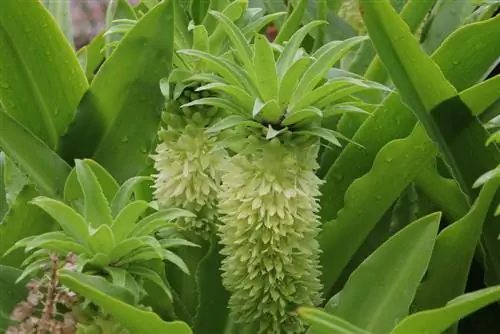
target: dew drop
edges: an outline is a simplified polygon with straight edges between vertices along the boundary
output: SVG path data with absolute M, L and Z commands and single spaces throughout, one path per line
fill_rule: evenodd
M 129 140 L 130 139 L 126 136 L 124 136 L 121 140 L 122 143 L 127 143 Z

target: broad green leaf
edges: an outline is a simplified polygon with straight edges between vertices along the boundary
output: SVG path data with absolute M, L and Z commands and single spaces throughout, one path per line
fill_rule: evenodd
M 161 117 L 160 112 L 165 101 L 158 87 L 159 80 L 169 75 L 173 50 L 173 13 L 172 6 L 175 1 L 169 0 L 160 3 L 145 14 L 123 39 L 103 65 L 94 79 L 91 88 L 82 101 L 74 121 L 63 141 L 61 152 L 65 159 L 72 160 L 76 157 L 87 157 L 92 156 L 121 183 L 130 177 L 135 176 L 143 170 L 155 145 L 156 135 Z
M 463 217 L 467 212 L 469 208 L 468 200 L 464 194 L 460 189 L 456 181 L 452 179 L 442 177 L 437 170 L 436 159 L 433 159 L 433 161 L 423 168 L 415 180 L 417 187 L 434 203 L 440 208 L 447 208 L 443 213 L 448 220 L 453 221 L 457 219 L 457 217 Z
M 53 0 L 42 0 L 43 3 L 48 10 L 49 10 L 56 20 L 60 28 L 63 32 L 69 43 L 74 48 L 73 34 L 72 21 L 72 16 L 70 8 L 70 3 L 65 1 Z
M 89 159 L 82 159 L 83 163 L 90 169 L 97 179 L 99 184 L 106 199 L 110 203 L 117 192 L 119 186 L 115 179 L 103 167 L 93 160 Z M 85 196 L 78 178 L 76 168 L 74 168 L 66 180 L 64 192 L 64 198 L 65 202 L 71 204 L 71 206 L 84 216 L 85 212 L 84 199 Z
M 218 133 L 224 130 L 237 126 L 244 125 L 256 127 L 260 127 L 264 128 L 259 122 L 249 121 L 247 117 L 243 116 L 235 115 L 231 115 L 224 118 L 210 127 L 205 130 L 207 134 L 213 134 Z
M 411 111 L 402 103 L 397 93 L 392 93 L 384 102 L 364 123 L 352 140 L 364 146 L 364 150 L 351 144 L 344 149 L 327 174 L 325 183 L 322 187 L 321 215 L 324 222 L 337 218 L 340 208 L 345 207 L 342 214 L 346 219 L 341 221 L 333 221 L 323 226 L 321 234 L 324 261 L 328 263 L 339 254 L 343 254 L 343 261 L 338 258 L 333 262 L 341 268 L 351 255 L 384 213 L 378 213 L 369 220 L 364 220 L 362 228 L 352 223 L 360 219 L 357 213 L 364 210 L 369 202 L 379 207 L 370 209 L 378 212 L 387 210 L 388 206 L 397 198 L 399 192 L 386 192 L 384 186 L 402 182 L 400 190 L 413 178 L 412 173 L 418 174 L 420 169 L 432 160 L 437 151 L 429 147 L 428 142 L 422 147 L 423 142 L 415 141 L 399 153 L 407 156 L 408 170 L 405 164 L 395 165 L 391 171 L 398 170 L 396 174 L 392 173 L 385 183 L 372 189 L 372 199 L 354 200 L 360 189 L 354 192 L 352 197 L 346 193 L 357 187 L 354 181 L 370 171 L 379 150 L 392 141 L 407 136 L 415 124 L 415 118 Z M 492 45 L 500 42 L 500 35 L 493 33 L 500 25 L 500 17 L 471 25 L 458 30 L 447 39 L 433 57 L 451 83 L 461 90 L 481 79 L 498 58 L 498 52 L 493 50 Z M 333 267 L 323 265 L 325 269 L 324 278 L 327 285 L 336 280 L 342 269 L 330 271 Z M 431 155 L 431 159 L 419 166 L 415 166 L 422 159 L 427 160 L 427 154 Z M 474 159 L 468 158 L 469 161 L 486 161 L 477 154 Z M 481 164 L 471 164 L 471 168 L 487 169 Z M 473 52 L 463 44 L 479 47 Z M 466 136 L 462 142 L 457 142 L 457 147 L 467 144 Z M 477 147 L 468 154 L 481 153 L 481 149 Z M 460 71 L 456 65 L 450 66 L 452 62 L 460 64 Z M 385 204 L 380 206 L 378 201 L 383 199 Z M 339 240 L 335 237 L 330 238 L 329 235 L 339 235 Z M 416 147 L 428 150 L 426 154 Z M 491 246 L 498 242 L 491 240 Z M 346 245 L 343 240 L 351 240 Z M 387 156 L 388 164 L 392 158 Z M 350 198 L 355 201 L 348 204 Z M 370 192 L 365 190 L 363 195 Z M 348 189 L 351 185 L 355 188 Z M 336 230 L 341 229 L 341 233 Z
M 421 25 L 436 2 L 436 0 L 425 1 L 415 0 L 409 0 L 402 9 L 400 15 L 402 20 L 404 20 L 411 32 L 414 33 Z M 365 73 L 366 78 L 377 82 L 384 83 L 387 81 L 387 72 L 380 60 L 379 56 L 375 56 Z M 371 47 L 373 44 L 369 43 Z
M 332 130 L 331 130 L 324 128 L 311 128 L 313 129 L 296 131 L 294 133 L 299 135 L 302 134 L 315 136 L 325 140 L 330 143 L 340 147 L 341 146 L 342 146 L 338 139 L 337 138 L 338 133 Z
M 54 218 L 63 230 L 71 237 L 83 245 L 87 245 L 87 239 L 89 235 L 89 227 L 85 219 L 70 207 L 62 202 L 46 197 L 36 197 L 30 202 L 34 205 L 38 206 Z
M 102 33 L 93 38 L 91 42 L 78 50 L 76 53 L 81 66 L 89 83 L 91 83 L 100 66 L 101 66 L 105 59 L 103 50 L 105 43 L 104 37 Z
M 253 62 L 256 74 L 257 86 L 259 87 L 260 95 L 266 102 L 277 97 L 278 95 L 278 76 L 275 63 L 274 54 L 269 41 L 265 36 L 259 34 L 256 35 L 254 43 L 255 47 Z
M 190 11 L 192 19 L 193 19 L 194 23 L 198 25 L 201 24 L 206 16 L 211 5 L 212 0 L 192 0 L 191 3 Z
M 7 188 L 5 182 L 6 181 L 4 176 L 5 174 L 5 170 L 6 158 L 4 153 L 0 151 L 0 223 L 9 209 L 6 194 Z
M 112 221 L 111 212 L 108 201 L 105 196 L 102 188 L 96 176 L 88 165 L 81 160 L 77 159 L 75 162 L 75 168 L 78 180 L 83 191 L 85 207 L 84 216 L 86 221 L 94 228 L 96 228 L 102 225 L 111 225 Z
M 194 213 L 183 209 L 173 208 L 168 209 L 164 209 L 156 212 L 144 218 L 138 222 L 130 234 L 130 236 L 140 237 L 148 235 L 156 231 L 163 226 L 168 226 L 170 222 L 179 218 L 192 217 L 197 217 Z
M 164 293 L 168 296 L 169 300 L 168 302 L 172 302 L 173 298 L 172 293 L 168 287 L 166 282 L 164 282 L 162 278 L 158 273 L 151 269 L 144 267 L 136 266 L 127 269 L 127 271 L 142 278 L 142 279 L 146 279 L 150 281 L 162 289 Z
M 6 200 L 8 205 L 12 206 L 17 196 L 25 186 L 31 183 L 27 175 L 21 171 L 15 163 L 2 151 L 4 162 L 4 169 L 3 178 L 5 183 Z
M 253 53 L 248 43 L 241 30 L 236 26 L 234 22 L 222 13 L 215 11 L 209 11 L 209 13 L 217 19 L 219 23 L 222 27 L 233 44 L 237 51 L 238 56 L 242 62 L 249 76 L 252 77 L 254 76 L 252 63 Z
M 106 43 L 105 54 L 108 59 L 114 49 L 111 45 L 119 43 L 123 36 L 117 36 L 117 34 L 109 34 L 119 25 L 113 24 L 115 20 L 119 20 L 126 19 L 133 21 L 132 22 L 137 20 L 137 16 L 131 4 L 126 0 L 110 0 L 107 7 L 106 12 L 106 18 L 105 27 L 106 31 L 104 35 Z M 133 25 L 134 23 L 130 24 L 127 24 L 122 34 L 127 33 Z
M 252 97 L 244 90 L 236 86 L 230 85 L 220 82 L 214 82 L 198 87 L 195 91 L 202 91 L 206 90 L 215 91 L 220 91 L 225 93 L 231 96 L 231 98 L 238 102 L 244 110 L 251 110 L 253 107 L 254 101 Z
M 323 267 L 323 274 L 322 281 L 327 291 L 338 278 L 345 266 L 366 237 L 382 217 L 384 213 L 424 166 L 426 166 L 437 153 L 437 147 L 429 140 L 425 131 L 422 126 L 417 126 L 409 136 L 403 139 L 393 140 L 383 147 L 377 154 L 370 171 L 352 183 L 345 195 L 344 208 L 339 211 L 336 219 L 323 224 L 323 230 L 319 237 L 322 250 L 321 262 Z M 360 152 L 365 149 L 357 148 Z
M 124 184 L 122 184 L 114 196 L 111 203 L 112 216 L 116 218 L 118 214 L 122 211 L 129 202 L 133 193 L 139 185 L 145 182 L 150 182 L 152 179 L 148 176 L 139 176 L 128 179 Z
M 310 57 L 303 57 L 294 62 L 286 71 L 282 77 L 280 81 L 279 92 L 279 102 L 281 107 L 283 108 L 288 105 L 294 91 L 297 83 L 306 70 L 313 62 L 314 58 Z
M 310 93 L 319 82 L 323 79 L 325 75 L 332 66 L 346 54 L 348 50 L 366 39 L 365 35 L 360 37 L 353 37 L 344 41 L 333 41 L 326 45 L 324 50 L 305 72 L 298 84 L 291 99 L 292 104 L 296 103 L 302 97 Z
M 2 10 L 0 14 L 0 61 L 2 68 L 0 75 L 0 100 L 5 112 L 39 138 L 51 149 L 56 149 L 59 144 L 59 139 L 66 131 L 67 127 L 73 118 L 75 110 L 88 87 L 87 81 L 72 47 L 59 28 L 54 18 L 40 1 L 25 2 L 21 7 L 17 0 L 4 0 L 2 4 Z M 0 123 L 3 127 L 8 121 L 1 118 Z M 44 156 L 37 149 L 30 152 L 38 152 L 37 157 Z M 16 140 L 12 139 L 11 145 L 14 146 Z M 9 130 L 9 125 L 4 127 Z M 14 158 L 8 151 L 10 157 Z
M 494 286 L 477 291 L 465 294 L 452 300 L 445 306 L 441 308 L 419 312 L 403 319 L 390 334 L 405 334 L 409 333 L 416 334 L 440 334 L 455 323 L 466 316 L 490 304 L 500 300 L 500 286 Z
M 26 299 L 28 291 L 24 285 L 28 282 L 16 283 L 17 278 L 22 274 L 21 270 L 11 267 L 0 265 L 0 330 L 5 332 L 10 323 L 10 315 L 16 304 Z
M 117 289 L 112 284 L 106 281 L 97 281 L 101 285 L 96 287 L 97 278 L 93 277 L 84 276 L 80 274 L 65 271 L 60 274 L 60 281 L 70 289 L 83 296 L 104 309 L 131 332 L 135 333 L 154 334 L 161 333 L 184 334 L 191 334 L 192 332 L 188 325 L 179 321 L 165 322 L 159 316 L 152 312 L 139 309 L 116 298 L 109 294 L 109 289 Z
M 305 37 L 309 34 L 311 30 L 320 25 L 326 23 L 322 21 L 312 21 L 305 25 L 300 29 L 295 32 L 286 44 L 284 49 L 277 61 L 277 70 L 280 78 L 283 78 L 285 74 L 293 63 L 297 51 L 301 45 Z
M 117 243 L 127 237 L 134 228 L 138 220 L 143 213 L 150 207 L 148 203 L 144 201 L 141 200 L 130 203 L 121 210 L 117 215 L 111 227 Z
M 341 318 L 323 311 L 322 310 L 309 307 L 299 307 L 297 310 L 297 314 L 306 322 L 311 326 L 310 332 L 317 334 L 370 334 L 370 333 L 360 328 Z
M 461 92 L 460 96 L 462 100 L 471 110 L 475 116 L 479 116 L 483 112 L 500 100 L 500 76 L 498 74 L 492 78 L 484 81 L 480 83 Z
M 142 248 L 144 248 L 147 246 L 141 238 L 135 238 L 128 238 L 124 240 L 117 242 L 117 245 L 114 247 L 109 256 L 111 262 L 116 262 L 122 259 L 128 255 L 133 253 Z
M 487 216 L 488 211 L 500 183 L 497 176 L 496 180 L 491 180 L 484 186 L 470 211 L 461 219 L 455 222 L 441 231 L 436 241 L 435 247 L 426 277 L 420 286 L 414 301 L 412 308 L 415 311 L 430 309 L 444 306 L 448 301 L 462 294 L 465 290 L 470 268 L 483 226 L 483 223 Z
M 288 40 L 293 34 L 293 33 L 299 29 L 302 20 L 306 9 L 308 0 L 300 0 L 296 6 L 293 6 L 293 9 L 289 15 L 286 19 L 283 25 L 279 31 L 274 42 L 278 44 L 282 43 Z
M 216 54 L 218 54 L 221 48 L 221 44 L 223 44 L 225 35 L 223 26 L 219 23 L 213 15 L 207 15 L 206 19 L 210 18 L 217 22 L 217 25 L 214 31 L 210 34 L 209 39 L 210 50 Z M 248 2 L 247 0 L 236 0 L 227 5 L 222 12 L 226 16 L 230 19 L 234 21 L 240 18 L 247 8 Z M 216 7 L 214 10 L 218 10 Z
M 430 53 L 437 49 L 446 37 L 453 32 L 463 23 L 466 18 L 474 9 L 473 1 L 467 0 L 457 0 L 453 1 L 438 1 L 433 9 L 431 19 L 429 20 L 428 27 L 425 27 L 425 35 L 423 36 L 422 49 L 429 53 Z
M 201 51 L 208 52 L 209 52 L 208 35 L 207 31 L 203 25 L 197 25 L 199 26 L 195 26 L 192 28 L 193 38 L 193 48 Z
M 203 256 L 193 274 L 198 292 L 198 304 L 194 321 L 193 322 L 193 328 L 195 332 L 200 334 L 223 333 L 228 318 L 227 305 L 228 307 L 229 294 L 222 284 L 222 279 L 219 270 L 223 258 L 220 253 L 221 247 L 218 243 L 218 237 L 213 236 L 211 240 L 208 249 L 204 248 Z
M 4 111 L 0 110 L 0 123 L 2 126 L 2 131 L 0 131 L 0 149 L 11 159 L 15 162 L 24 173 L 28 175 L 30 179 L 37 187 L 41 193 L 54 197 L 61 197 L 63 193 L 64 183 L 70 172 L 70 166 L 31 132 Z
M 378 54 L 388 71 L 395 85 L 400 91 L 403 101 L 412 108 L 419 120 L 425 127 L 431 138 L 436 141 L 444 158 L 464 192 L 468 192 L 471 187 L 464 173 L 464 167 L 459 164 L 450 145 L 451 137 L 474 121 L 467 107 L 461 107 L 459 99 L 452 99 L 456 92 L 455 88 L 446 79 L 438 67 L 421 49 L 419 44 L 411 34 L 403 21 L 395 12 L 388 1 L 376 3 L 362 2 L 363 16 L 372 41 Z M 457 119 L 453 125 L 454 132 L 447 131 L 446 127 L 449 123 L 450 116 L 446 117 L 442 114 L 451 109 Z M 383 25 L 379 22 L 383 16 Z
M 163 258 L 168 261 L 172 263 L 182 270 L 186 275 L 190 275 L 189 269 L 188 268 L 185 262 L 183 261 L 181 257 L 174 253 L 168 250 L 163 249 Z
M 53 230 L 55 226 L 50 216 L 46 214 L 43 210 L 38 207 L 31 204 L 30 201 L 40 193 L 31 185 L 27 185 L 21 191 L 0 224 L 0 263 L 9 266 L 19 267 L 26 257 L 23 250 L 20 249 L 3 258 L 4 253 L 17 242 L 27 237 L 34 236 Z
M 421 280 L 425 273 L 431 257 L 438 230 L 441 214 L 435 213 L 424 217 L 412 223 L 390 238 L 367 258 L 359 266 L 351 275 L 336 299 L 335 306 L 328 311 L 374 334 L 384 334 L 390 332 L 398 320 L 409 314 L 409 309 Z M 371 284 L 377 281 L 376 285 Z
M 88 243 L 90 248 L 96 253 L 110 254 L 114 247 L 116 243 L 113 233 L 112 229 L 111 229 L 110 225 L 102 224 L 94 231 L 90 235 L 88 239 Z

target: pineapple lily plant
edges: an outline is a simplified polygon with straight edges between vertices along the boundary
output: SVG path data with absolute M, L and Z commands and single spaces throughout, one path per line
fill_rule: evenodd
M 0 328 L 8 333 L 121 333 L 224 334 L 347 333 L 351 334 L 486 333 L 500 328 L 496 321 L 500 296 L 498 197 L 498 134 L 487 132 L 497 128 L 499 76 L 490 70 L 498 63 L 499 25 L 498 4 L 436 1 L 360 1 L 350 5 L 326 1 L 210 0 L 144 0 L 132 5 L 126 0 L 110 0 L 104 31 L 76 53 L 70 41 L 64 4 L 50 0 L 28 2 L 21 7 L 15 0 L 4 0 L 0 17 Z M 270 24 L 278 32 L 272 42 L 265 33 Z M 354 26 L 342 17 L 356 17 Z

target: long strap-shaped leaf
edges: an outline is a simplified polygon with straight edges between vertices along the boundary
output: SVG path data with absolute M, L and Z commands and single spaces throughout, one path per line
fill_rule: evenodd
M 450 144 L 454 137 L 471 124 L 477 122 L 472 116 L 466 105 L 456 96 L 456 90 L 444 76 L 436 64 L 421 49 L 417 41 L 412 35 L 402 19 L 397 14 L 387 1 L 379 2 L 361 1 L 364 20 L 377 52 L 388 71 L 394 83 L 401 93 L 402 98 L 412 109 L 426 129 L 430 137 L 436 141 L 445 160 L 450 167 L 455 177 L 464 191 L 470 194 L 473 180 L 467 179 L 467 167 L 460 164 L 456 157 Z M 486 140 L 487 133 L 483 133 Z
M 0 148 L 14 161 L 19 165 L 23 172 L 27 174 L 30 178 L 37 186 L 42 194 L 55 197 L 62 196 L 66 178 L 69 174 L 71 168 L 60 157 L 31 132 L 6 113 L 0 110 L 0 122 L 1 126 L 0 137 Z
M 173 0 L 168 0 L 160 3 L 147 12 L 126 35 L 100 69 L 93 81 L 89 92 L 83 99 L 73 125 L 64 139 L 61 153 L 67 161 L 72 161 L 76 157 L 92 157 L 110 172 L 120 183 L 142 171 L 155 144 L 156 134 L 160 120 L 160 111 L 163 107 L 164 99 L 157 85 L 160 79 L 169 75 L 173 50 Z
M 0 73 L 0 100 L 6 112 L 38 136 L 51 148 L 57 148 L 59 137 L 64 134 L 68 125 L 72 119 L 77 105 L 88 87 L 88 83 L 71 46 L 59 28 L 53 17 L 40 1 L 26 1 L 21 6 L 18 0 L 4 0 L 1 5 L 0 18 L 0 62 L 2 69 Z

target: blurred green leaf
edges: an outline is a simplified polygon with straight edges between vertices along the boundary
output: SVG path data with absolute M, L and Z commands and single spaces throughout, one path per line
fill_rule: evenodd
M 335 298 L 335 304 L 327 311 L 357 326 L 375 334 L 384 334 L 390 332 L 399 319 L 407 315 L 417 289 L 430 261 L 441 217 L 441 213 L 435 213 L 424 217 L 412 223 L 394 235 L 375 251 L 353 272 L 341 291 Z
M 6 158 L 4 153 L 0 151 L 0 220 L 1 222 L 4 216 L 7 212 L 9 208 L 8 206 L 6 194 L 5 173 L 5 168 Z
M 31 131 L 52 149 L 58 148 L 59 139 L 65 132 L 74 115 L 74 111 L 88 87 L 88 83 L 71 46 L 60 30 L 54 18 L 39 0 L 27 2 L 20 6 L 17 0 L 4 0 L 2 4 L 2 10 L 0 14 L 0 61 L 2 68 L 0 75 L 0 98 L 4 111 Z M 7 121 L 1 120 L 2 125 Z
M 105 45 L 105 40 L 102 32 L 92 39 L 90 43 L 84 46 L 77 51 L 77 57 L 89 83 L 91 83 L 93 79 L 99 68 L 105 60 L 105 55 L 102 51 Z
M 427 23 L 429 26 L 424 28 L 425 30 L 425 35 L 422 42 L 422 49 L 428 53 L 431 53 L 437 49 L 446 37 L 456 30 L 472 12 L 475 6 L 471 0 L 456 0 L 452 1 L 440 0 L 433 9 L 429 22 Z
M 33 185 L 26 185 L 16 198 L 14 202 L 0 224 L 0 263 L 18 268 L 26 257 L 23 250 L 20 249 L 3 258 L 3 254 L 18 241 L 24 238 L 31 236 L 39 235 L 54 229 L 55 225 L 50 216 L 46 214 L 43 210 L 29 202 L 34 198 L 40 194 Z
M 485 306 L 500 300 L 500 286 L 495 286 L 459 296 L 451 301 L 445 306 L 441 308 L 424 311 L 416 313 L 402 320 L 390 334 L 440 334 L 459 320 Z
M 298 315 L 311 326 L 309 333 L 320 334 L 371 334 L 355 326 L 342 318 L 327 313 L 319 309 L 308 307 L 299 307 L 297 310 Z
M 10 325 L 10 315 L 16 304 L 27 298 L 28 291 L 24 285 L 28 282 L 15 283 L 19 276 L 21 275 L 22 271 L 11 267 L 0 265 L 0 331 L 6 332 L 7 327 Z
M 171 66 L 173 47 L 173 0 L 168 0 L 160 3 L 144 15 L 123 39 L 110 57 L 103 65 L 94 79 L 90 90 L 83 99 L 74 122 L 64 138 L 61 153 L 67 161 L 77 157 L 92 157 L 112 174 L 120 183 L 142 171 L 154 147 L 164 99 L 157 85 L 161 78 L 168 76 Z
M 191 334 L 192 332 L 188 325 L 180 321 L 166 322 L 161 319 L 158 315 L 150 311 L 143 310 L 126 303 L 126 301 L 133 301 L 133 296 L 122 299 L 126 294 L 124 288 L 122 292 L 118 292 L 119 288 L 99 277 L 91 277 L 87 275 L 66 271 L 61 271 L 60 278 L 61 283 L 73 291 L 83 296 L 101 307 L 103 310 L 111 315 L 131 332 L 135 333 L 154 334 L 162 333 L 183 334 Z M 114 291 L 119 293 L 111 293 Z M 119 295 L 120 299 L 116 298 Z
M 88 165 L 84 161 L 77 159 L 75 162 L 75 168 L 78 180 L 84 195 L 84 216 L 87 223 L 94 228 L 96 228 L 103 224 L 107 225 L 111 225 L 112 221 L 111 210 L 108 202 L 103 192 L 103 190 L 96 176 Z
M 73 35 L 72 16 L 70 5 L 70 1 L 50 0 L 42 0 L 42 2 L 48 10 L 49 10 L 56 20 L 71 46 L 74 47 Z
M 58 197 L 62 197 L 65 181 L 70 172 L 70 166 L 31 132 L 8 114 L 0 110 L 0 123 L 2 126 L 2 131 L 0 131 L 0 148 L 8 157 L 12 159 L 37 187 L 41 193 L 51 196 Z
M 412 310 L 417 311 L 442 307 L 450 300 L 462 294 L 465 290 L 471 264 L 489 208 L 500 183 L 498 178 L 489 182 L 484 186 L 470 211 L 461 219 L 444 229 L 438 236 L 426 277 L 421 284 L 415 298 Z

